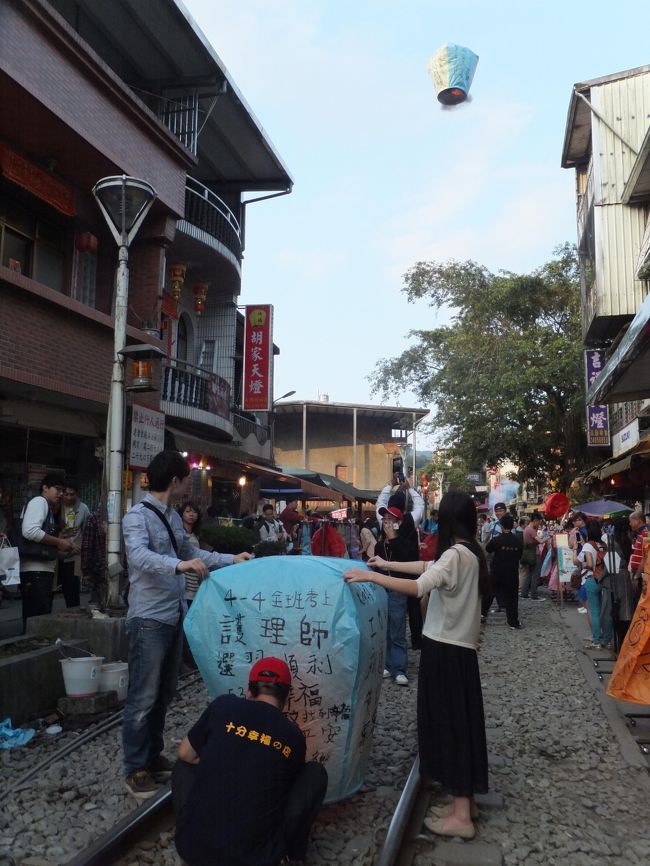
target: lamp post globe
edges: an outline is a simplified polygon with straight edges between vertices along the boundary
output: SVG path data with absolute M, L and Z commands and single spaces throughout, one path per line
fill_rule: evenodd
M 128 268 L 128 256 L 129 246 L 140 228 L 156 196 L 154 188 L 146 181 L 125 175 L 118 175 L 100 179 L 91 190 L 118 246 L 118 264 L 116 277 L 115 302 L 114 347 L 111 386 L 109 399 L 107 431 L 107 455 L 108 465 L 107 482 L 108 492 L 107 505 L 108 527 L 107 537 L 108 609 L 118 611 L 121 607 L 119 589 L 119 580 L 122 569 L 121 562 L 121 538 L 122 492 L 124 461 L 124 406 L 125 388 L 123 351 L 126 345 L 126 333 L 129 277 Z

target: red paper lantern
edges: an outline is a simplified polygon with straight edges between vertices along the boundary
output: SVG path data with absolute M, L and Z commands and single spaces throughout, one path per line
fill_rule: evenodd
M 90 232 L 86 231 L 77 234 L 75 241 L 75 245 L 77 250 L 82 253 L 90 252 L 91 253 L 96 253 L 98 246 L 98 238 Z
M 196 315 L 199 316 L 204 312 L 205 306 L 205 302 L 208 292 L 208 283 L 200 281 L 195 283 L 193 287 L 194 303 L 194 307 Z

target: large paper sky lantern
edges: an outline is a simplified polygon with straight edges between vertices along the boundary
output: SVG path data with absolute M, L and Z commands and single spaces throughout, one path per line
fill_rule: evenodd
M 479 58 L 470 49 L 451 43 L 447 43 L 439 48 L 431 57 L 428 64 L 428 72 L 433 81 L 439 102 L 445 105 L 453 106 L 464 102 L 467 98 Z
M 286 659 L 292 673 L 292 686 L 285 712 L 304 732 L 307 742 L 307 759 L 323 761 L 329 778 L 326 802 L 330 803 L 352 795 L 362 786 L 371 746 L 376 710 L 382 683 L 386 634 L 386 592 L 371 584 L 345 584 L 342 575 L 353 563 L 340 558 L 279 556 L 263 558 L 217 570 L 201 586 L 184 624 L 188 641 L 211 698 L 228 693 L 245 696 L 251 664 L 265 655 Z

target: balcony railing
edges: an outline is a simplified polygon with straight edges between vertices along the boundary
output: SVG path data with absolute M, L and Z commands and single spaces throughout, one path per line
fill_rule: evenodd
M 228 206 L 213 192 L 195 179 L 188 177 L 186 184 L 185 219 L 192 225 L 204 231 L 222 244 L 240 261 L 242 257 L 242 244 L 241 229 L 238 221 Z
M 171 359 L 163 364 L 162 400 L 178 405 L 203 411 L 230 420 L 230 386 L 225 380 L 215 374 L 187 362 L 176 359 Z

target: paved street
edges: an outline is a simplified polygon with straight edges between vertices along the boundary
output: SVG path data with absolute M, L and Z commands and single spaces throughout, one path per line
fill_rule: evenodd
M 21 634 L 22 628 L 22 612 L 21 601 L 12 597 L 11 599 L 3 597 L 0 607 L 0 640 L 7 638 L 15 637 Z M 56 592 L 54 596 L 53 609 L 53 613 L 65 609 L 65 601 L 61 592 Z M 83 607 L 87 604 L 90 594 L 81 592 L 81 603 Z

